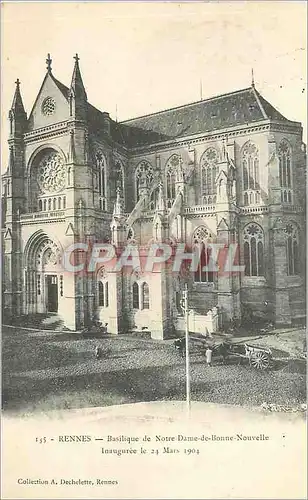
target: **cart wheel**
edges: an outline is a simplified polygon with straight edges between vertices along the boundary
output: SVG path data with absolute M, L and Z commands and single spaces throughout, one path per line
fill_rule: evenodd
M 249 361 L 251 366 L 257 369 L 262 370 L 266 369 L 268 368 L 270 363 L 270 359 L 268 354 L 260 351 L 261 352 L 256 352 L 250 355 L 250 357 Z

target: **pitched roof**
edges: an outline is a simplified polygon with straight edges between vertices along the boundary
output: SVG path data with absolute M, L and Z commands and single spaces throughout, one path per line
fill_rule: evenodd
M 110 121 L 111 138 L 118 143 L 130 147 L 146 146 L 160 142 L 237 126 L 248 125 L 265 120 L 289 121 L 258 92 L 253 85 L 248 88 L 225 94 L 188 104 L 120 122 Z M 88 117 L 90 130 L 98 134 L 102 131 L 104 124 L 104 114 L 88 102 Z M 52 79 L 68 101 L 69 89 L 51 74 Z
M 254 85 L 252 87 L 174 108 L 121 122 L 122 132 L 129 146 L 135 147 L 153 143 L 217 130 L 257 122 L 269 119 L 283 121 L 289 121 L 282 115 L 255 90 Z
M 255 92 L 260 101 L 261 105 L 263 108 L 267 118 L 272 120 L 285 121 L 290 121 L 286 118 L 276 109 L 256 90 L 255 91 Z

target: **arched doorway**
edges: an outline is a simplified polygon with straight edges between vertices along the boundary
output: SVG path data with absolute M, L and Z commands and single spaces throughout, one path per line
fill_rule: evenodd
M 46 313 L 58 313 L 59 295 L 59 283 L 60 279 L 58 266 L 59 260 L 59 251 L 57 247 L 51 240 L 47 240 L 41 248 L 38 254 L 38 271 L 41 275 L 43 292 L 43 305 Z
M 42 230 L 31 238 L 25 250 L 24 289 L 24 314 L 45 313 L 58 313 L 59 303 L 63 295 L 63 270 L 61 264 L 61 252 L 59 246 L 48 237 Z

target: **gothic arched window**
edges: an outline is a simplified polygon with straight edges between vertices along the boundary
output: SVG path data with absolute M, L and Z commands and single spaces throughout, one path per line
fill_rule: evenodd
M 68 181 L 68 186 L 70 186 L 72 181 L 72 169 L 70 166 L 68 169 L 68 178 L 67 183 Z
M 101 307 L 108 307 L 109 305 L 109 296 L 108 285 L 108 281 L 106 281 L 107 275 L 104 267 L 101 267 L 98 272 L 98 305 Z
M 299 275 L 299 242 L 298 229 L 295 225 L 291 224 L 287 224 L 285 231 L 287 236 L 286 239 L 287 263 L 287 275 Z
M 176 182 L 181 178 L 182 174 L 182 160 L 179 155 L 173 154 L 166 164 L 166 169 L 165 173 L 166 179 L 166 187 L 167 207 L 170 208 L 172 206 L 176 196 Z
M 98 284 L 98 305 L 101 307 L 108 307 L 109 305 L 109 299 L 108 282 L 106 281 L 99 281 Z
M 147 283 L 145 281 L 142 285 L 142 309 L 149 309 L 149 287 Z
M 258 224 L 254 223 L 249 223 L 244 229 L 244 253 L 245 275 L 248 276 L 264 276 L 264 233 L 262 228 Z
M 200 161 L 201 173 L 201 188 L 202 204 L 212 204 L 216 203 L 216 182 L 215 182 L 217 174 L 218 153 L 216 149 L 210 146 L 203 154 Z
M 105 300 L 104 290 L 104 286 L 103 282 L 99 281 L 98 285 L 99 291 L 98 305 L 100 306 L 104 306 Z
M 213 271 L 204 269 L 209 264 L 210 260 L 211 250 L 208 246 L 208 244 L 211 239 L 211 234 L 205 226 L 199 226 L 194 232 L 192 241 L 193 245 L 197 245 L 201 246 L 200 260 L 199 261 L 198 267 L 194 274 L 194 282 L 213 282 L 214 278 Z
M 260 193 L 259 163 L 259 153 L 258 149 L 255 144 L 250 141 L 243 146 L 242 152 L 242 161 L 243 183 L 243 199 L 244 205 L 252 205 L 259 204 L 261 200 Z
M 97 151 L 95 155 L 96 165 L 96 166 L 98 173 L 98 181 L 99 201 L 100 207 L 102 210 L 106 210 L 106 161 L 105 157 L 101 151 Z
M 132 228 L 129 228 L 128 232 L 127 233 L 127 240 L 132 240 L 134 237 L 134 232 Z
M 291 188 L 292 184 L 291 179 L 291 149 L 289 144 L 285 139 L 281 141 L 278 149 L 279 167 L 279 181 L 281 189 L 281 199 L 282 203 L 292 203 L 292 193 Z
M 107 281 L 104 283 L 105 287 L 105 307 L 108 307 L 109 305 L 109 290 L 108 283 Z
M 137 282 L 134 282 L 132 289 L 133 295 L 133 309 L 139 309 L 139 286 Z
M 138 201 L 140 197 L 140 190 L 143 188 L 149 188 L 153 180 L 153 169 L 151 165 L 146 161 L 141 161 L 137 166 L 135 174 L 135 183 L 136 201 Z

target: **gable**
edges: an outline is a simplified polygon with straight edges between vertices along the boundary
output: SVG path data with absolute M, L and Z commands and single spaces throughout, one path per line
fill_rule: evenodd
M 220 170 L 220 171 L 217 176 L 215 180 L 215 182 L 216 184 L 220 182 L 221 179 L 222 181 L 227 182 L 228 178 L 227 174 L 224 170 Z
M 63 121 L 67 120 L 69 117 L 69 110 L 68 95 L 69 89 L 55 79 L 52 74 L 47 73 L 44 80 L 35 102 L 33 108 L 29 117 L 28 128 L 29 131 Z
M 229 227 L 227 223 L 225 218 L 222 218 L 217 226 L 217 230 L 220 231 L 228 231 L 229 229 Z

